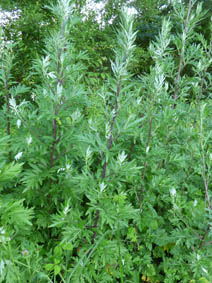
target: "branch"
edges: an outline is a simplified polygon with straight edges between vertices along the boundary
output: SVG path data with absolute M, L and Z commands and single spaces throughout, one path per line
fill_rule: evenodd
M 115 104 L 114 108 L 114 112 L 113 117 L 111 123 L 110 132 L 110 136 L 108 140 L 108 145 L 107 147 L 110 152 L 111 146 L 112 148 L 113 138 L 113 132 L 115 121 L 117 117 L 118 109 L 118 100 L 120 93 L 121 84 L 121 80 L 120 79 L 117 86 L 116 95 Z M 102 181 L 106 176 L 107 164 L 106 159 L 103 166 L 102 175 Z M 99 210 L 96 210 L 96 214 L 95 221 L 93 228 L 97 228 L 98 223 L 99 219 Z M 95 230 L 92 236 L 92 244 L 96 243 L 95 242 L 96 235 L 96 231 Z
M 11 131 L 10 114 L 10 107 L 9 100 L 10 98 L 9 93 L 8 78 L 8 74 L 4 66 L 3 69 L 5 76 L 5 84 L 6 96 L 7 112 L 7 134 L 10 138 Z M 9 158 L 10 162 L 12 158 L 11 154 L 12 154 L 10 150 L 9 153 Z M 8 146 L 10 149 L 10 141 L 8 141 Z
M 147 149 L 149 148 L 152 135 L 152 119 L 153 121 L 152 115 L 149 122 L 149 127 L 148 138 L 146 146 L 146 150 Z M 142 179 L 144 182 L 146 172 L 147 162 L 145 159 L 143 170 L 142 173 Z M 143 194 L 143 185 L 141 182 L 140 197 L 139 196 L 140 208 L 141 206 Z
M 212 208 L 210 203 L 210 199 L 208 191 L 208 187 L 210 174 L 208 173 L 207 177 L 206 174 L 206 165 L 205 156 L 203 140 L 203 120 L 202 116 L 203 114 L 203 110 L 200 119 L 200 145 L 202 153 L 201 155 L 202 159 L 202 165 L 203 175 L 203 179 L 205 190 L 205 196 L 208 203 L 208 206 L 211 210 Z
M 181 74 L 183 66 L 183 62 L 184 54 L 185 50 L 186 36 L 188 32 L 188 24 L 190 17 L 192 6 L 193 8 L 192 0 L 190 0 L 189 3 L 188 11 L 186 19 L 184 23 L 184 25 L 185 37 L 183 38 L 182 47 L 179 58 L 179 62 L 177 75 L 175 88 L 174 97 L 174 101 L 178 100 L 177 99 L 177 96 L 179 88 L 179 83 L 181 76 Z M 173 104 L 172 107 L 173 110 L 175 108 L 175 104 Z
M 117 116 L 118 110 L 118 99 L 120 94 L 121 80 L 119 80 L 117 88 L 116 95 L 115 103 L 114 112 L 111 124 L 110 133 L 110 135 L 108 143 L 108 150 L 110 150 L 112 145 L 113 139 L 113 130 L 115 121 Z

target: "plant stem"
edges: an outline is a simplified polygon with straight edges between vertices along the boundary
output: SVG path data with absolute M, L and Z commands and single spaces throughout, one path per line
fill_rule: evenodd
M 56 105 L 55 113 L 55 117 L 52 122 L 52 130 L 53 140 L 51 149 L 50 166 L 53 169 L 55 157 L 54 159 L 55 151 L 55 146 L 57 143 L 57 121 L 56 117 L 58 116 L 59 110 L 59 104 Z M 59 48 L 57 58 L 57 85 L 59 84 L 63 85 L 63 75 L 61 72 L 61 62 L 62 48 Z M 63 21 L 61 28 L 61 40 L 63 40 L 64 36 L 65 23 Z M 57 95 L 55 92 L 55 91 L 50 88 L 56 96 Z
M 120 271 L 121 283 L 124 283 L 123 274 L 123 266 L 121 252 L 120 237 L 121 239 L 120 235 L 120 231 L 119 222 L 118 224 L 118 244 L 119 258 Z
M 146 146 L 146 150 L 148 150 L 148 148 L 149 148 L 152 135 L 152 122 L 153 120 L 152 115 L 149 122 L 149 127 L 148 138 Z M 146 172 L 147 162 L 145 159 L 144 166 L 142 172 L 142 181 L 144 182 Z M 140 195 L 139 200 L 140 204 L 140 208 L 142 207 L 142 203 L 143 191 L 143 185 L 141 182 Z
M 10 115 L 10 106 L 9 101 L 10 97 L 9 93 L 8 78 L 8 74 L 4 67 L 3 66 L 3 70 L 5 75 L 5 84 L 6 96 L 7 112 L 7 134 L 9 138 L 11 134 L 11 130 Z M 11 152 L 9 149 L 9 161 L 13 160 L 12 159 Z M 8 141 L 8 146 L 10 149 L 11 143 L 10 145 L 10 141 Z
M 70 282 L 71 279 L 78 267 L 78 266 L 82 264 L 84 259 L 86 258 L 86 259 L 83 265 L 85 266 L 92 255 L 97 248 L 99 244 L 110 231 L 109 230 L 105 232 L 96 243 L 93 248 L 88 250 L 78 262 L 73 269 L 70 275 L 67 279 L 67 282 Z
M 200 114 L 200 145 L 202 153 L 201 152 L 202 162 L 203 178 L 204 185 L 205 189 L 205 197 L 208 203 L 208 206 L 211 210 L 212 208 L 210 203 L 210 199 L 208 191 L 208 186 L 210 174 L 208 173 L 207 177 L 206 174 L 206 165 L 205 156 L 203 140 L 203 117 L 204 109 L 203 109 Z
M 179 83 L 181 76 L 181 74 L 183 66 L 183 62 L 184 54 L 185 50 L 186 38 L 188 31 L 188 23 L 190 18 L 191 12 L 191 10 L 193 6 L 192 0 L 190 0 L 186 19 L 184 23 L 184 30 L 185 36 L 183 38 L 181 51 L 179 57 L 179 62 L 177 75 L 175 87 L 174 96 L 174 101 L 178 100 L 177 99 L 177 96 L 179 88 Z M 175 104 L 173 104 L 172 107 L 173 110 L 175 108 Z
M 119 80 L 118 83 L 116 93 L 115 104 L 114 108 L 114 112 L 111 123 L 110 130 L 110 137 L 109 135 L 107 150 L 108 148 L 109 152 L 112 146 L 113 140 L 113 132 L 115 121 L 117 117 L 118 111 L 118 100 L 120 93 L 121 84 L 121 80 Z M 106 176 L 107 164 L 106 159 L 103 166 L 102 175 L 102 179 L 103 181 Z M 99 218 L 99 210 L 96 210 L 95 222 L 93 226 L 94 229 L 96 229 L 98 224 Z M 92 236 L 92 244 L 94 244 L 96 236 L 96 232 L 95 230 Z

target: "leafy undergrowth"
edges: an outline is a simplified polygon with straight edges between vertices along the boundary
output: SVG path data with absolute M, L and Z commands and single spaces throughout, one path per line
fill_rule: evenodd
M 2 41 L 1 54 L 1 93 L 2 105 L 0 115 L 0 193 L 0 282 L 158 282 L 212 282 L 211 184 L 212 144 L 211 102 L 210 95 L 212 83 L 211 72 L 211 45 L 194 29 L 203 16 L 200 4 L 195 8 L 191 0 L 187 8 L 175 2 L 175 19 L 164 19 L 161 31 L 156 41 L 149 46 L 154 63 L 149 72 L 138 79 L 129 71 L 133 68 L 136 33 L 133 29 L 133 17 L 124 10 L 122 14 L 121 26 L 117 34 L 117 46 L 115 50 L 115 59 L 111 64 L 111 74 L 107 74 L 107 80 L 103 78 L 99 89 L 92 94 L 88 84 L 86 66 L 87 54 L 77 50 L 71 38 L 71 31 L 78 19 L 74 16 L 70 0 L 61 0 L 56 7 L 48 7 L 57 15 L 60 26 L 46 41 L 45 57 L 34 60 L 32 75 L 40 76 L 40 84 L 30 89 L 14 82 L 11 73 L 13 66 L 13 44 Z M 181 23 L 179 30 L 173 29 L 172 21 Z M 21 100 L 21 94 L 29 95 L 29 101 Z

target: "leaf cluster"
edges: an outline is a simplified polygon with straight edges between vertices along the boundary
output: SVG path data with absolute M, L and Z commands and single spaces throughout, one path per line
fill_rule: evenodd
M 0 73 L 2 107 L 0 111 L 1 128 L 0 153 L 0 282 L 142 282 L 208 282 L 212 281 L 211 264 L 211 159 L 212 130 L 210 93 L 212 88 L 211 67 L 211 46 L 202 34 L 195 29 L 203 16 L 202 5 L 194 6 L 191 0 L 183 10 L 176 2 L 173 7 L 180 26 L 174 31 L 171 19 L 164 19 L 159 33 L 148 49 L 153 62 L 148 72 L 137 77 L 133 74 L 136 49 L 136 34 L 133 23 L 133 15 L 122 9 L 120 28 L 117 32 L 116 46 L 110 62 L 111 70 L 106 77 L 92 83 L 89 79 L 87 62 L 91 60 L 83 47 L 79 52 L 79 42 L 74 38 L 78 21 L 71 0 L 59 0 L 58 5 L 48 7 L 57 19 L 58 26 L 46 39 L 43 55 L 33 61 L 33 68 L 29 76 L 36 76 L 40 80 L 30 88 L 16 82 L 12 74 L 14 59 L 12 55 L 15 47 L 3 40 L 0 48 L 2 69 Z M 24 100 L 20 97 L 29 92 L 32 99 Z M 188 75 L 187 66 L 193 72 Z

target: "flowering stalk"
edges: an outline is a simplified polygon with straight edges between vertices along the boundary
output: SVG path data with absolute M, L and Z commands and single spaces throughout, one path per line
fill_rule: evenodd
M 109 136 L 107 140 L 107 148 L 110 153 L 114 140 L 114 130 L 115 124 L 119 110 L 119 102 L 121 91 L 121 86 L 123 81 L 129 78 L 128 70 L 128 66 L 132 57 L 133 52 L 135 46 L 133 45 L 135 40 L 136 33 L 133 32 L 133 19 L 132 15 L 128 14 L 129 13 L 122 11 L 122 22 L 121 26 L 122 30 L 118 34 L 119 50 L 116 51 L 116 57 L 115 62 L 111 62 L 112 70 L 116 80 L 116 84 L 115 101 L 114 106 L 111 110 L 112 114 L 113 113 L 111 121 L 109 123 L 110 127 Z M 102 180 L 104 180 L 106 176 L 107 170 L 107 166 L 108 164 L 105 157 L 105 159 L 102 170 Z M 96 210 L 95 220 L 94 223 L 93 228 L 96 229 L 98 224 L 99 218 L 99 210 Z M 94 244 L 96 236 L 96 231 L 94 231 L 92 238 L 92 244 Z
M 182 39 L 182 46 L 179 57 L 179 62 L 178 69 L 175 86 L 174 97 L 174 101 L 178 100 L 177 99 L 177 96 L 179 85 L 178 85 L 180 80 L 182 68 L 183 68 L 183 61 L 185 49 L 185 47 L 187 36 L 189 30 L 188 28 L 188 24 L 190 19 L 191 13 L 192 8 L 194 4 L 192 0 L 189 1 L 189 2 L 187 14 L 186 19 L 184 23 L 184 27 Z M 173 105 L 172 107 L 174 107 Z

